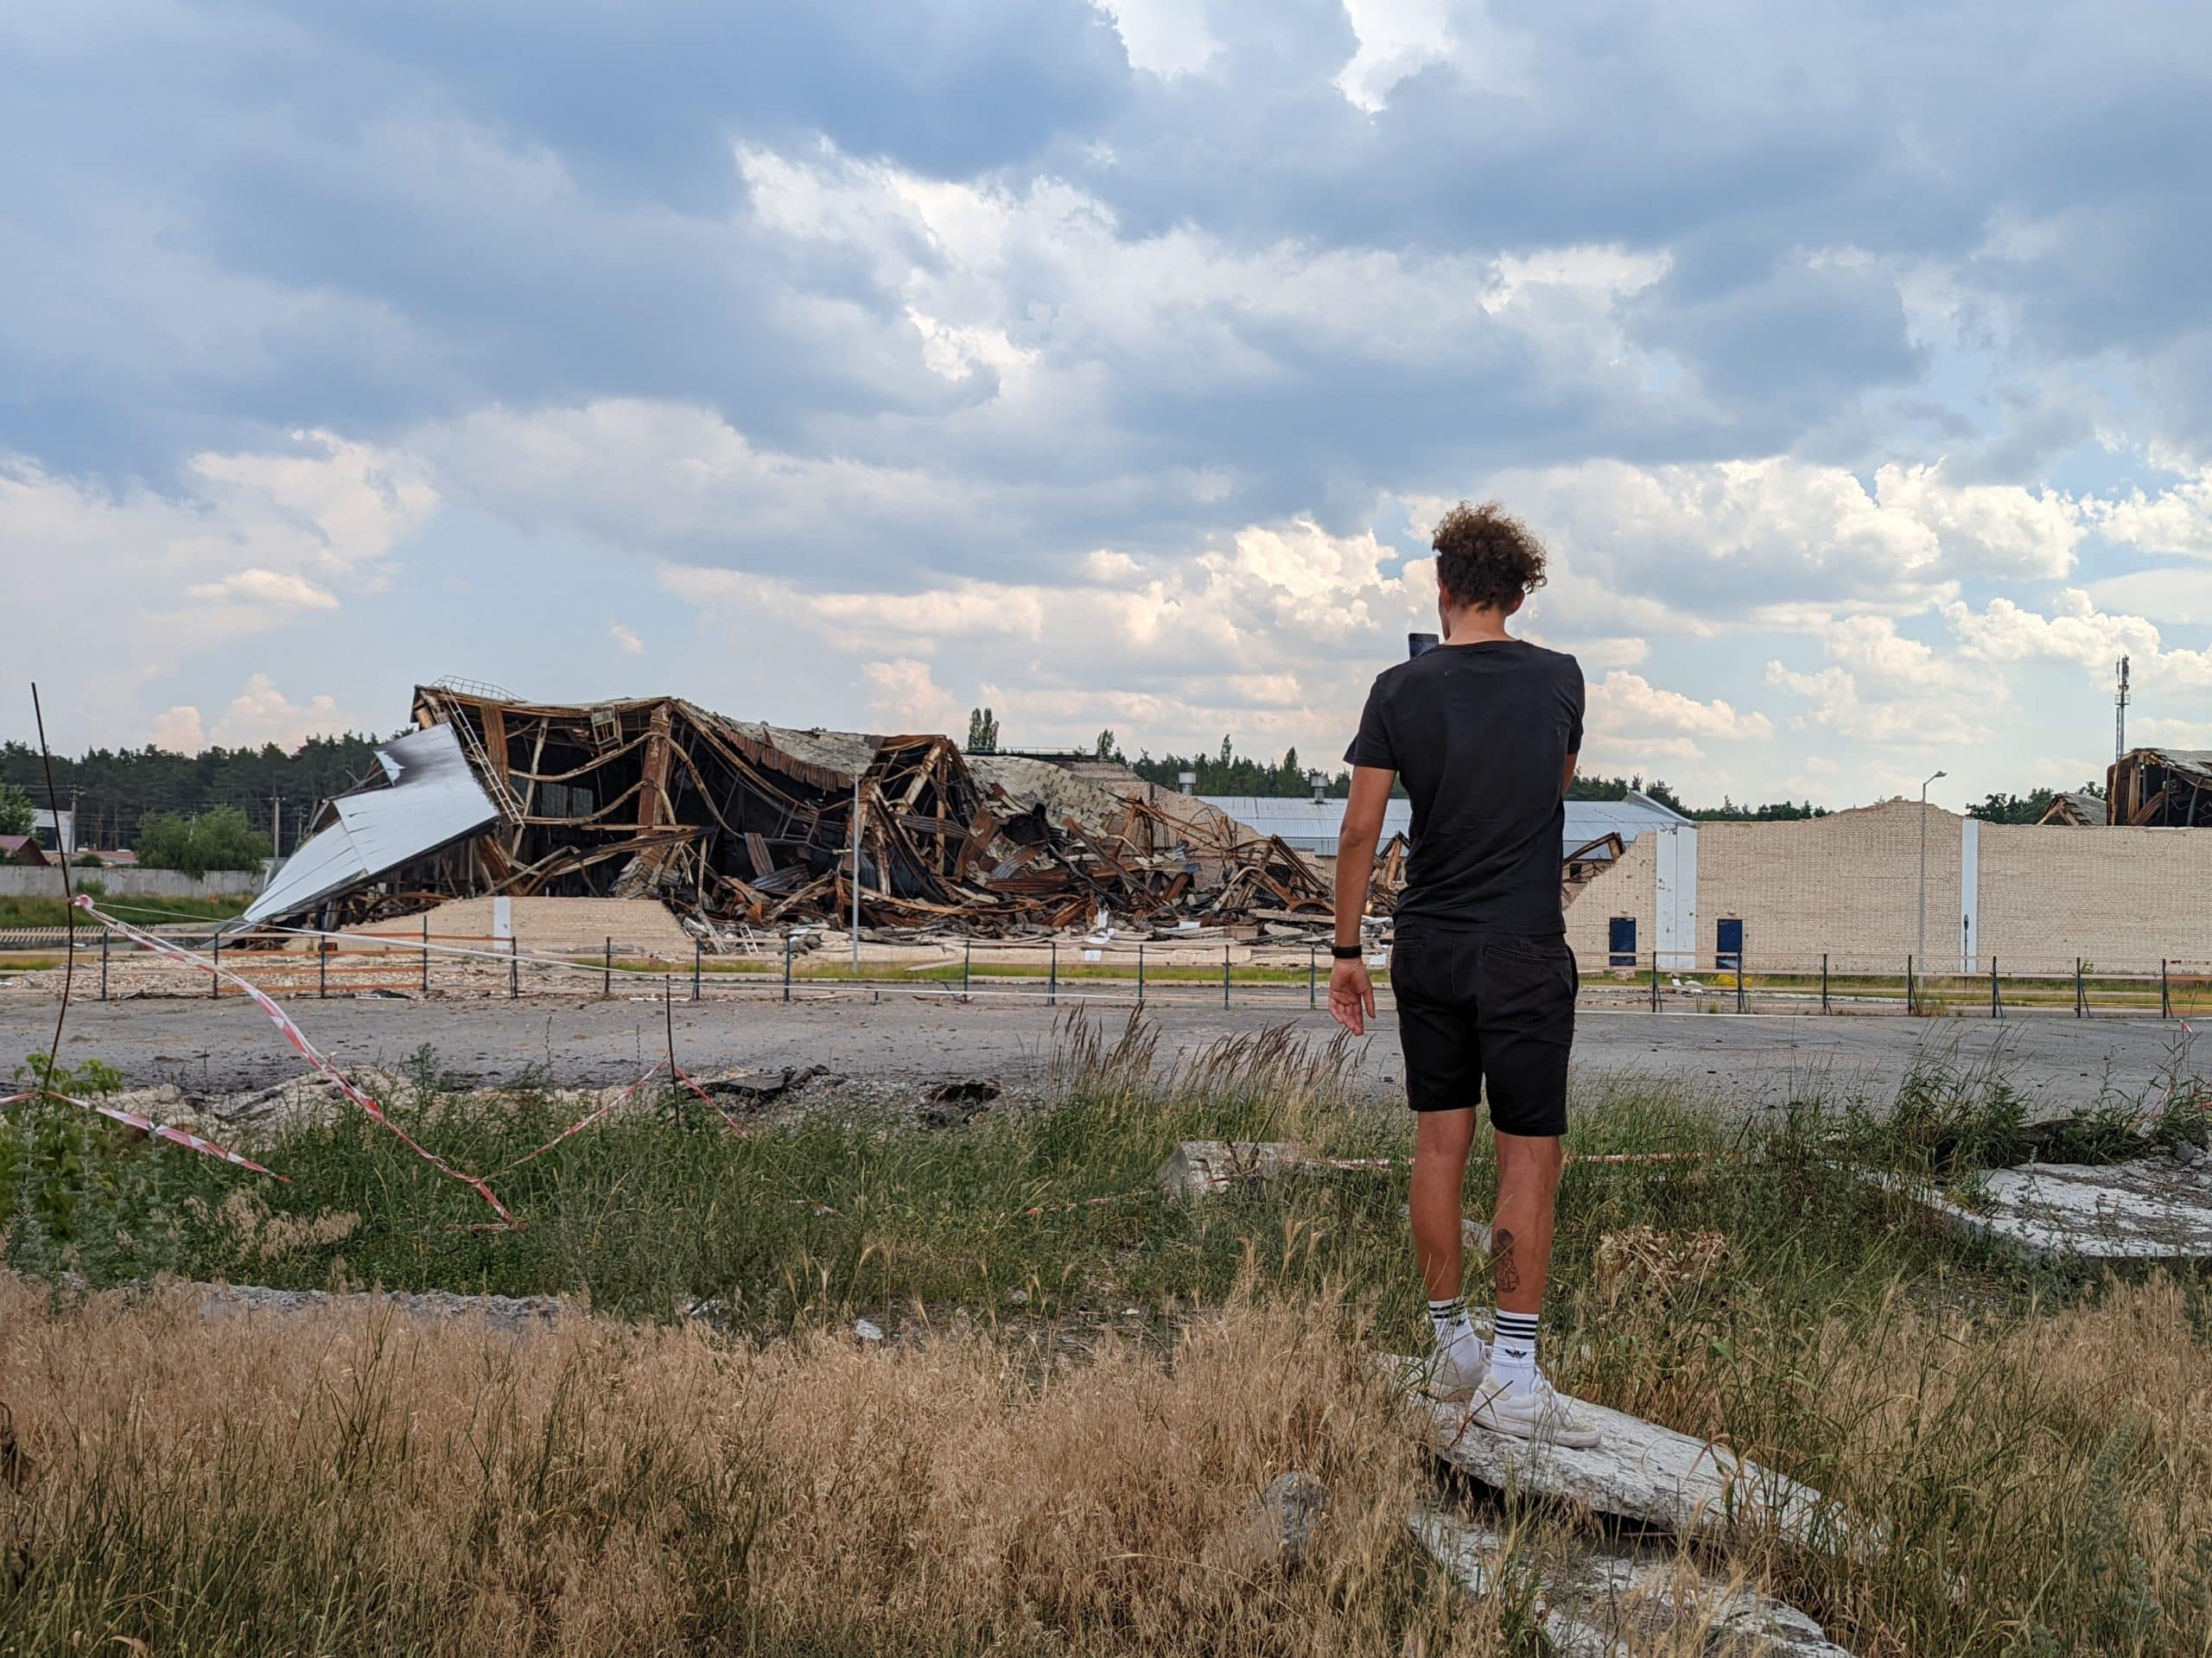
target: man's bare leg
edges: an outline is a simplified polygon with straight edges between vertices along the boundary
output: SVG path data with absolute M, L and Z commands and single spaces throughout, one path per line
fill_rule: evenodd
M 1409 1188 L 1409 1209 L 1415 1253 L 1430 1301 L 1437 1303 L 1462 1296 L 1464 1267 L 1462 1229 L 1464 1177 L 1474 1129 L 1475 1110 L 1470 1109 L 1417 1113 L 1414 1158 Z
M 1497 1310 L 1496 1339 L 1488 1355 L 1489 1385 L 1471 1405 L 1471 1420 L 1521 1437 L 1551 1440 L 1565 1445 L 1595 1445 L 1601 1438 L 1594 1425 L 1553 1393 L 1537 1362 L 1539 1316 L 1547 1285 L 1563 1149 L 1560 1138 L 1518 1136 L 1498 1133 L 1499 1194 L 1493 1230 L 1492 1274 Z
M 1486 1350 L 1467 1318 L 1462 1287 L 1464 1266 L 1461 1224 L 1464 1174 L 1473 1131 L 1474 1110 L 1420 1113 L 1416 1119 L 1416 1145 L 1408 1203 L 1416 1254 L 1427 1290 L 1434 1351 L 1427 1372 L 1427 1388 L 1433 1396 L 1453 1401 L 1471 1399 L 1486 1379 Z
M 1554 1224 L 1556 1193 L 1563 1163 L 1563 1145 L 1560 1138 L 1517 1136 L 1498 1132 L 1495 1136 L 1498 1168 L 1498 1193 L 1492 1234 L 1492 1272 L 1497 1305 L 1503 1312 L 1531 1315 L 1540 1312 L 1546 1289 Z

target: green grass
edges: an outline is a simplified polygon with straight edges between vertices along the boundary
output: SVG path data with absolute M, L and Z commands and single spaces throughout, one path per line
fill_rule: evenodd
M 1401 1158 L 1409 1149 L 1407 1115 L 1351 1102 L 1341 1046 L 1313 1052 L 1280 1032 L 1224 1043 L 1170 1078 L 1153 1064 L 1147 1026 L 1112 1035 L 1077 1021 L 1044 1106 L 996 1109 L 963 1129 L 924 1131 L 855 1102 L 810 1102 L 810 1116 L 734 1132 L 690 1097 L 666 1094 L 494 1181 L 524 1227 L 485 1232 L 486 1205 L 350 1111 L 251 1148 L 293 1180 L 281 1186 L 50 1106 L 18 1110 L 0 1135 L 0 1199 L 11 1265 L 116 1285 L 163 1274 L 304 1287 L 346 1286 L 588 1296 L 596 1310 L 659 1322 L 711 1299 L 741 1336 L 772 1344 L 865 1314 L 894 1332 L 965 1319 L 1013 1355 L 1054 1332 L 1113 1331 L 1158 1352 L 1222 1310 L 1256 1305 L 1402 1350 L 1421 1342 L 1421 1295 L 1406 1260 L 1404 1167 L 1294 1174 L 1186 1204 L 1155 1190 L 1155 1168 L 1185 1138 L 1293 1139 L 1327 1156 Z M 2003 1077 L 1929 1061 L 1891 1099 L 1805 1099 L 1734 1127 L 1673 1088 L 1609 1078 L 1576 1101 L 1572 1151 L 1702 1151 L 1707 1161 L 1570 1166 L 1561 1189 L 1547 1348 L 1563 1383 L 1614 1405 L 1715 1437 L 1834 1494 L 1886 1527 L 1890 1547 L 1873 1560 L 1751 1547 L 1737 1560 L 1810 1609 L 1853 1651 L 1982 1654 L 2197 1653 L 2212 1610 L 2212 1554 L 2191 1566 L 2185 1539 L 2212 1507 L 2201 1378 L 2212 1361 L 2212 1288 L 2200 1267 L 2171 1280 L 2022 1261 L 1948 1232 L 1867 1172 L 1955 1178 L 2026 1153 L 2098 1161 L 2139 1151 L 2143 1120 L 2117 1106 L 2053 1133 L 2033 1128 Z M 496 1110 L 449 1086 L 427 1051 L 388 1104 L 399 1123 L 462 1169 L 495 1170 L 547 1140 L 576 1114 L 536 1079 Z M 1670 1288 L 1610 1280 L 1598 1266 L 1606 1239 L 1723 1239 L 1717 1266 Z M 2180 1089 L 2157 1135 L 2202 1137 L 2204 1094 Z M 919 1457 L 886 1419 L 869 1458 Z M 1492 1187 L 1486 1166 L 1470 1178 L 1469 1209 L 1485 1212 Z M 1485 1299 L 1483 1262 L 1470 1261 L 1470 1297 Z M 0 1571 L 0 1634 L 12 1615 Z M 164 1594 L 152 1569 L 135 1595 Z
M 120 918 L 140 925 L 230 919 L 240 915 L 252 900 L 251 893 L 201 899 L 156 897 L 96 897 L 97 903 Z M 67 907 L 59 895 L 50 898 L 0 897 L 0 930 L 77 928 L 97 931 L 99 923 Z

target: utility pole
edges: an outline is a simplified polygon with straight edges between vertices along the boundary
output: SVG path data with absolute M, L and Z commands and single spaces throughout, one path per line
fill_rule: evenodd
M 854 977 L 857 979 L 860 962 L 859 943 L 861 874 L 860 871 L 861 823 L 861 778 L 857 772 L 855 776 L 851 823 L 851 881 L 852 890 L 850 943 L 851 967 Z
M 281 795 L 272 795 L 272 858 L 282 859 L 281 833 L 282 824 L 281 810 L 282 803 Z
M 1927 851 L 1927 827 L 1928 787 L 1933 781 L 1946 777 L 1948 773 L 1939 769 L 1923 783 L 1920 797 L 1920 834 L 1918 915 L 1916 959 L 1923 962 L 1926 959 Z

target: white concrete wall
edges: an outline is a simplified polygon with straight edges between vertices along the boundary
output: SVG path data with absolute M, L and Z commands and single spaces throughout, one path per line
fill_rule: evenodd
M 212 872 L 198 879 L 171 869 L 72 868 L 72 880 L 80 885 L 88 880 L 101 883 L 109 895 L 119 897 L 209 898 L 258 893 L 264 882 L 260 872 Z M 41 867 L 0 864 L 0 897 L 60 897 L 61 878 L 55 867 Z

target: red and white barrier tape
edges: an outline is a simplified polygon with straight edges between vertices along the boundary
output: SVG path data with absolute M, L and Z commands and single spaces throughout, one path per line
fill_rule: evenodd
M 416 1140 L 390 1118 L 368 1094 L 356 1086 L 309 1041 L 283 1008 L 251 981 L 169 941 L 106 914 L 96 907 L 89 895 L 79 894 L 71 902 L 114 934 L 237 987 L 259 1007 L 313 1069 L 372 1119 L 438 1172 L 480 1193 L 507 1227 L 520 1224 L 484 1178 L 459 1170 Z M 636 1083 L 534 1151 L 496 1172 L 501 1176 L 528 1162 L 601 1118 L 663 1068 L 658 1064 Z
M 0 1100 L 0 1107 L 44 1097 L 79 1107 L 139 1130 L 152 1136 L 289 1184 L 288 1178 L 213 1141 L 111 1104 L 79 1099 L 49 1089 L 19 1094 Z
M 634 1083 L 596 1109 L 564 1129 L 550 1140 L 499 1170 L 487 1178 L 501 1178 L 528 1163 L 604 1118 L 618 1105 L 636 1093 L 664 1069 L 668 1062 L 658 1062 Z

